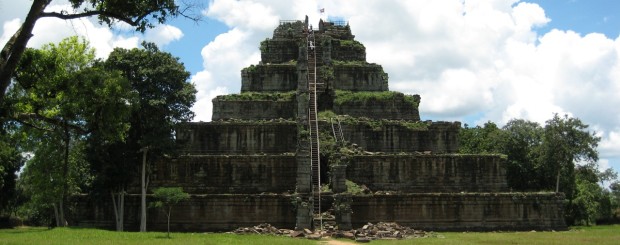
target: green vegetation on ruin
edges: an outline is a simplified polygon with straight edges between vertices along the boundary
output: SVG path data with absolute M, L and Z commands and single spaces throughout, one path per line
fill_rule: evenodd
M 382 68 L 382 66 L 375 63 L 369 63 L 365 61 L 355 60 L 332 60 L 332 64 L 335 66 L 339 66 L 356 67 L 378 68 Z
M 374 103 L 385 103 L 395 101 L 402 101 L 410 105 L 414 108 L 418 108 L 419 104 L 419 96 L 411 95 L 406 95 L 402 93 L 394 91 L 389 91 L 375 92 L 365 91 L 357 92 L 341 90 L 336 90 L 335 93 L 334 105 L 341 105 L 349 103 L 361 103 L 365 104 Z
M 346 193 L 353 195 L 363 195 L 364 193 L 364 189 L 356 183 L 352 181 L 347 179 L 345 183 L 346 187 L 347 187 L 347 191 Z
M 270 68 L 286 67 L 290 67 L 294 68 L 295 65 L 296 67 L 297 61 L 295 60 L 290 60 L 288 61 L 283 63 L 275 64 L 267 64 L 255 65 L 253 64 L 249 66 L 242 69 L 242 73 L 243 72 L 251 73 L 260 72 L 259 69 L 263 69 L 260 71 L 269 71 Z
M 329 81 L 331 81 L 335 79 L 334 72 L 334 70 L 332 66 L 322 66 L 318 68 L 318 75 L 322 82 Z
M 265 53 L 269 51 L 268 47 L 268 43 L 270 39 L 268 38 L 260 42 L 260 44 L 259 48 L 261 52 L 261 53 Z
M 222 95 L 218 96 L 213 100 L 218 101 L 293 101 L 295 97 L 295 91 L 291 91 L 289 92 L 243 92 L 238 94 L 234 94 Z
M 363 67 L 378 66 L 378 65 L 373 63 L 369 63 L 365 61 L 353 60 L 344 61 L 340 60 L 332 60 L 332 64 L 335 66 L 350 66 Z
M 338 40 L 341 46 L 352 49 L 365 50 L 365 48 L 363 44 L 358 41 L 354 40 Z
M 374 131 L 378 131 L 382 130 L 385 126 L 394 125 L 398 125 L 406 128 L 412 130 L 428 130 L 428 128 L 432 122 L 428 121 L 411 121 L 401 120 L 379 119 L 373 119 L 365 117 L 354 117 L 347 115 L 338 115 L 330 110 L 320 111 L 318 115 L 319 120 L 326 121 L 330 123 L 333 117 L 339 119 L 342 124 L 351 125 L 365 125 L 371 127 Z

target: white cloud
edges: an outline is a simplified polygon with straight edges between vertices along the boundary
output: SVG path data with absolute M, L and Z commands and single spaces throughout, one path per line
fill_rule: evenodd
M 20 28 L 21 22 L 22 21 L 18 18 L 8 21 L 6 21 L 3 25 L 3 31 L 1 36 L 0 37 L 0 45 L 4 46 L 6 43 L 16 31 Z
M 602 133 L 602 139 L 598 148 L 600 152 L 602 157 L 610 158 L 611 157 L 620 158 L 620 129 L 617 129 L 619 130 L 608 132 L 610 133 Z
M 180 40 L 183 36 L 183 32 L 178 28 L 174 26 L 163 24 L 165 25 L 161 25 L 154 27 L 156 28 L 146 30 L 144 39 L 149 42 L 152 42 L 161 47 L 166 45 L 173 41 Z
M 198 91 L 196 95 L 197 100 L 192 109 L 196 114 L 194 121 L 211 121 L 213 109 L 212 99 L 219 95 L 228 94 L 229 92 L 227 88 L 223 86 L 219 86 L 215 83 L 211 74 L 207 71 L 202 71 L 192 76 L 191 81 L 196 87 L 197 91 Z

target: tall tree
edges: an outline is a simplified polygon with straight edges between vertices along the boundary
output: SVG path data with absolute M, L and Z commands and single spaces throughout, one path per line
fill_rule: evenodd
M 519 119 L 511 119 L 502 129 L 505 133 L 506 138 L 502 147 L 504 151 L 502 153 L 507 154 L 507 178 L 509 186 L 519 191 L 525 191 L 540 190 L 544 189 L 540 181 L 541 177 L 539 172 L 540 166 L 538 159 L 539 148 L 542 144 L 543 133 L 543 129 L 538 123 Z
M 566 116 L 561 117 L 555 113 L 553 118 L 547 121 L 544 130 L 544 142 L 542 148 L 543 152 L 541 155 L 542 159 L 550 171 L 555 171 L 555 191 L 560 192 L 560 179 L 563 172 L 565 179 L 563 186 L 567 187 L 562 191 L 571 199 L 575 186 L 574 175 L 575 163 L 580 161 L 587 162 L 594 162 L 598 161 L 598 153 L 596 148 L 600 139 L 594 133 L 587 131 L 588 125 L 584 124 L 580 119 Z
M 194 115 L 190 108 L 195 101 L 195 95 L 196 91 L 193 84 L 187 82 L 189 74 L 179 60 L 168 53 L 162 52 L 152 43 L 143 43 L 144 49 L 115 49 L 110 55 L 106 63 L 108 69 L 120 70 L 127 79 L 131 81 L 132 87 L 138 97 L 131 118 L 131 125 L 126 149 L 134 153 L 139 152 L 141 163 L 141 214 L 140 231 L 146 231 L 146 194 L 148 187 L 148 173 L 151 159 L 156 156 L 170 151 L 174 148 L 173 139 L 174 127 L 177 123 L 191 120 Z
M 74 11 L 70 13 L 65 11 L 53 12 L 45 12 L 46 7 L 52 3 L 52 0 L 33 0 L 32 4 L 23 24 L 8 41 L 0 52 L 0 105 L 3 105 L 5 93 L 11 82 L 11 78 L 19 62 L 29 40 L 33 36 L 32 31 L 37 21 L 42 18 L 47 17 L 59 18 L 66 20 L 79 18 L 97 16 L 100 22 L 111 26 L 116 22 L 124 22 L 136 28 L 137 30 L 142 32 L 158 23 L 165 23 L 170 17 L 183 16 L 194 20 L 198 20 L 198 15 L 191 16 L 187 13 L 195 9 L 197 6 L 191 3 L 184 2 L 183 8 L 176 4 L 175 0 L 125 0 L 121 1 L 115 0 L 69 0 Z
M 56 144 L 63 152 L 53 151 L 49 153 L 62 154 L 57 168 L 61 170 L 61 177 L 54 179 L 63 183 L 57 204 L 60 220 L 60 225 L 65 225 L 64 212 L 64 204 L 69 193 L 70 185 L 70 157 L 74 139 L 82 141 L 84 137 L 94 131 L 110 140 L 122 139 L 128 127 L 127 119 L 123 119 L 122 115 L 129 115 L 127 100 L 129 89 L 129 83 L 118 74 L 104 72 L 94 59 L 94 50 L 89 47 L 87 42 L 76 37 L 70 37 L 57 44 L 49 44 L 38 50 L 28 49 L 20 63 L 20 69 L 15 74 L 16 86 L 12 87 L 12 92 L 10 96 L 11 104 L 8 115 L 13 120 L 32 130 L 39 130 L 41 134 L 37 135 L 30 131 L 30 141 L 40 141 L 35 137 L 44 137 L 57 140 Z M 43 145 L 32 144 L 34 152 Z
M 31 209 L 29 213 L 38 213 L 43 212 L 48 209 L 52 209 L 54 214 L 56 226 L 64 226 L 66 222 L 63 209 L 66 203 L 63 200 L 63 195 L 66 196 L 78 193 L 88 186 L 92 178 L 88 170 L 82 149 L 84 145 L 83 141 L 75 140 L 71 142 L 71 151 L 68 159 L 66 172 L 60 165 L 64 165 L 64 149 L 57 146 L 64 136 L 60 133 L 54 134 L 28 129 L 31 140 L 28 144 L 30 144 L 33 154 L 33 158 L 29 159 L 19 180 L 24 192 L 29 198 L 27 205 Z

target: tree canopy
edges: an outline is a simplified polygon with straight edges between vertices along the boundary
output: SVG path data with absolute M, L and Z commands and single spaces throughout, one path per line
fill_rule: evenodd
M 38 20 L 45 17 L 53 17 L 67 20 L 72 19 L 95 16 L 99 19 L 100 23 L 104 23 L 111 27 L 116 22 L 123 22 L 135 27 L 136 30 L 141 32 L 158 24 L 164 23 L 172 17 L 183 16 L 197 21 L 200 17 L 191 13 L 197 6 L 189 1 L 184 1 L 182 6 L 178 5 L 176 0 L 69 0 L 74 12 L 61 11 L 57 12 L 45 12 L 46 7 L 52 3 L 52 0 L 33 0 L 31 7 L 21 27 L 12 36 L 4 46 L 0 52 L 0 106 L 3 106 L 5 94 L 11 82 L 11 79 L 29 40 L 32 36 L 32 32 L 35 25 Z
M 64 225 L 64 203 L 76 185 L 85 181 L 74 182 L 75 166 L 83 166 L 83 156 L 84 138 L 94 132 L 109 141 L 123 140 L 129 125 L 128 120 L 131 96 L 128 82 L 117 73 L 103 71 L 101 64 L 95 60 L 94 51 L 85 40 L 74 37 L 70 37 L 57 44 L 49 44 L 40 49 L 27 49 L 18 70 L 15 74 L 16 85 L 12 87 L 8 98 L 11 103 L 8 114 L 9 119 L 22 125 L 19 129 L 27 135 L 24 150 L 35 153 L 35 157 L 29 161 L 26 173 L 35 176 L 40 175 L 41 170 L 47 178 L 38 178 L 29 183 L 43 189 L 40 185 L 46 185 L 60 191 L 47 191 L 45 201 L 49 201 L 58 211 L 58 225 Z
M 481 126 L 471 127 L 465 126 L 459 134 L 460 152 L 477 154 L 486 153 L 499 153 L 507 155 L 507 178 L 509 187 L 515 191 L 550 191 L 563 192 L 568 200 L 565 213 L 567 221 L 571 224 L 593 224 L 598 219 L 606 219 L 613 216 L 613 209 L 619 209 L 618 198 L 611 192 L 602 187 L 603 183 L 612 181 L 617 178 L 617 173 L 611 169 L 600 171 L 597 164 L 598 158 L 597 146 L 600 139 L 595 133 L 588 130 L 588 126 L 577 118 L 555 115 L 542 126 L 537 123 L 520 119 L 510 120 L 503 128 L 498 128 L 495 123 L 488 122 Z M 611 189 L 618 187 L 611 184 Z

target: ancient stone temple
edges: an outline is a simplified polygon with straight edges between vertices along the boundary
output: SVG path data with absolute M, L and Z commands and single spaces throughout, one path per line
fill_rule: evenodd
M 460 123 L 421 121 L 418 110 L 421 97 L 388 90 L 388 76 L 379 64 L 367 63 L 365 48 L 352 34 L 348 23 L 319 22 L 317 29 L 306 21 L 281 21 L 271 37 L 260 43 L 261 61 L 241 70 L 242 85 L 240 94 L 223 95 L 213 99 L 213 122 L 196 122 L 179 125 L 177 139 L 183 150 L 178 157 L 160 159 L 154 167 L 150 188 L 162 186 L 179 186 L 192 195 L 190 200 L 179 204 L 175 209 L 171 222 L 172 229 L 189 231 L 228 230 L 265 223 L 281 228 L 302 228 L 319 229 L 325 225 L 335 225 L 342 229 L 357 228 L 369 222 L 387 221 L 426 230 L 529 230 L 566 229 L 563 214 L 563 195 L 554 193 L 516 193 L 509 190 L 506 179 L 506 159 L 498 155 L 457 155 Z M 112 212 L 100 205 L 82 215 L 81 225 L 113 226 Z M 156 210 L 149 210 L 148 226 L 150 230 L 165 229 L 166 216 Z M 132 227 L 138 224 L 138 201 L 128 201 L 126 224 Z

